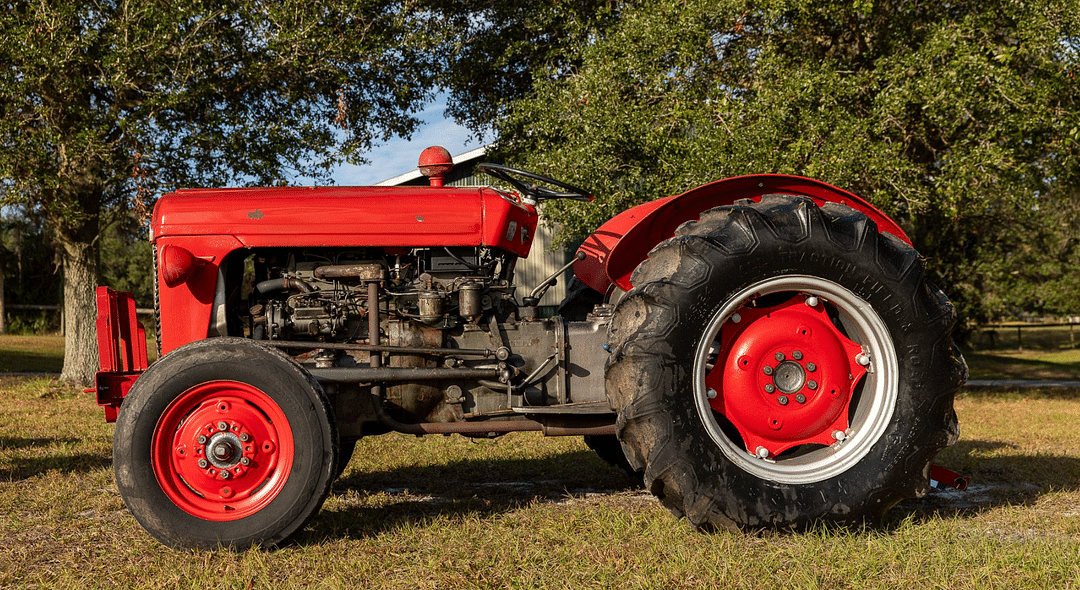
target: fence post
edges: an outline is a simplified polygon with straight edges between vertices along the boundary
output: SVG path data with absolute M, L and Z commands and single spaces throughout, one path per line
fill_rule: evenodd
M 1022 330 L 1020 325 L 1018 325 L 1017 328 L 1018 350 L 1019 351 L 1023 351 L 1021 335 L 1022 331 Z

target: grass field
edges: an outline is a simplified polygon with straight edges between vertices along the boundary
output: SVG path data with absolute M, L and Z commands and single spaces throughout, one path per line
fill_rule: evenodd
M 292 545 L 276 550 L 189 552 L 165 549 L 143 532 L 118 497 L 111 470 L 111 429 L 89 395 L 46 378 L 0 376 L 0 587 L 45 588 L 693 588 L 1080 588 L 1080 393 L 1063 390 L 963 390 L 956 400 L 962 440 L 939 456 L 939 463 L 973 477 L 967 492 L 935 492 L 895 507 L 882 527 L 865 530 L 819 530 L 803 534 L 695 533 L 617 471 L 600 462 L 578 439 L 548 439 L 532 434 L 509 435 L 495 440 L 389 435 L 362 440 L 351 463 L 319 514 Z

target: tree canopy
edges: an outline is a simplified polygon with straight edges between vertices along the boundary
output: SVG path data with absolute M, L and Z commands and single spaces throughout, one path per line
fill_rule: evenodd
M 976 321 L 1020 303 L 1060 311 L 1080 296 L 1074 220 L 1080 173 L 1080 14 L 1077 3 L 1021 3 L 1008 0 L 941 2 L 809 2 L 805 0 L 645 0 L 623 5 L 616 23 L 595 25 L 589 42 L 574 46 L 562 62 L 571 66 L 534 79 L 533 93 L 510 104 L 497 124 L 503 154 L 516 162 L 594 189 L 599 201 L 589 205 L 552 203 L 546 212 L 572 235 L 583 235 L 628 206 L 728 176 L 763 172 L 799 174 L 819 178 L 865 197 L 901 223 L 967 319 Z M 1049 284 L 1069 289 L 1068 294 L 1044 292 Z
M 431 53 L 409 36 L 425 29 L 387 0 L 345 0 L 326 2 L 243 0 L 131 3 L 120 0 L 15 1 L 4 3 L 0 16 L 0 157 L 0 200 L 42 213 L 56 241 L 64 271 L 67 336 L 64 378 L 86 381 L 95 369 L 93 291 L 96 281 L 101 213 L 107 208 L 146 210 L 149 197 L 173 186 L 279 184 L 297 175 L 325 179 L 343 157 L 355 161 L 378 140 L 411 133 L 418 121 L 411 115 L 430 94 Z

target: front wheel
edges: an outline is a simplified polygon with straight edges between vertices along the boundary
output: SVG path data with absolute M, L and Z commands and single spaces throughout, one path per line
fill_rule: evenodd
M 945 297 L 924 279 L 922 260 L 909 245 L 879 231 L 867 217 L 838 203 L 819 206 L 804 197 L 772 195 L 711 211 L 680 228 L 675 237 L 657 247 L 631 278 L 635 287 L 618 305 L 612 325 L 614 353 L 606 372 L 608 393 L 619 412 L 618 433 L 631 464 L 645 470 L 645 482 L 667 507 L 699 527 L 799 528 L 816 521 L 853 522 L 875 519 L 898 501 L 924 493 L 930 459 L 957 436 L 952 400 L 967 371 L 950 338 L 955 313 Z
M 152 365 L 134 384 L 120 411 L 114 436 L 114 470 L 120 494 L 133 515 L 150 534 L 168 546 L 192 548 L 265 546 L 279 544 L 301 528 L 319 509 L 336 474 L 337 438 L 327 398 L 318 383 L 284 354 L 238 338 L 214 338 L 193 343 L 176 350 Z

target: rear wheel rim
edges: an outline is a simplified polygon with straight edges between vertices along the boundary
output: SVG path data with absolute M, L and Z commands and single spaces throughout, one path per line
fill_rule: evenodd
M 264 392 L 254 386 L 234 381 L 213 381 L 194 386 L 182 393 L 169 404 L 159 419 L 152 438 L 151 461 L 155 477 L 167 497 L 179 508 L 189 514 L 210 521 L 230 521 L 248 517 L 262 510 L 278 496 L 286 482 L 294 460 L 294 448 L 291 428 L 280 406 Z
M 838 283 L 808 275 L 788 275 L 762 280 L 735 294 L 712 316 L 696 349 L 693 371 L 695 404 L 708 435 L 731 462 L 754 476 L 779 483 L 802 484 L 818 482 L 844 473 L 867 455 L 889 426 L 898 395 L 898 359 L 887 327 L 869 303 Z

